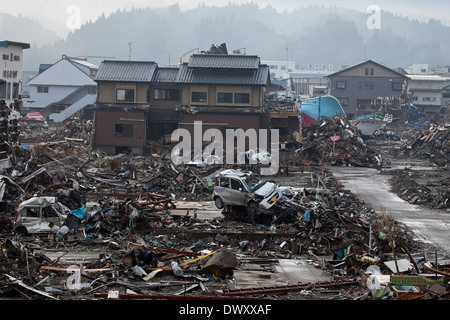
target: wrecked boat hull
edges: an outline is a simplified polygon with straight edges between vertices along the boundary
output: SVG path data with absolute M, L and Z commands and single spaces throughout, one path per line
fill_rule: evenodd
M 301 109 L 302 127 L 307 127 L 316 122 L 320 119 L 324 117 L 331 118 L 340 117 L 345 114 L 343 109 L 339 102 L 335 97 L 331 96 L 323 96 L 318 98 L 306 99 L 301 101 Z

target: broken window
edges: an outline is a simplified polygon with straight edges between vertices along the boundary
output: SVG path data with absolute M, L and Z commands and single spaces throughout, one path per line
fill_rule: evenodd
M 22 217 L 33 217 L 38 218 L 40 215 L 40 208 L 36 208 L 28 207 L 30 208 L 25 208 L 22 213 Z
M 117 101 L 121 101 L 134 102 L 134 89 L 118 89 L 116 93 L 116 99 Z
M 115 136 L 128 137 L 132 137 L 133 135 L 133 125 L 131 124 L 115 124 Z
M 207 102 L 207 93 L 205 92 L 192 92 L 192 102 Z
M 248 104 L 250 101 L 249 97 L 251 96 L 247 93 L 236 93 L 235 96 L 235 103 L 244 103 Z
M 229 179 L 230 178 L 224 177 L 220 177 L 219 180 L 219 184 L 221 187 L 225 187 L 228 188 L 230 184 Z
M 223 93 L 219 92 L 218 95 L 218 103 L 231 103 L 233 102 L 232 95 L 233 97 L 232 93 Z
M 231 179 L 231 189 L 238 190 L 243 190 L 243 188 L 242 184 L 239 180 L 233 179 Z

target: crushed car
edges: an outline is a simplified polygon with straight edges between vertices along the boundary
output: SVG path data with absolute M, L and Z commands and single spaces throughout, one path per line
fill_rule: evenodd
M 218 209 L 225 209 L 226 212 L 232 206 L 241 207 L 245 207 L 249 217 L 253 220 L 259 209 L 267 210 L 274 206 L 281 198 L 282 194 L 277 185 L 259 178 L 253 173 L 230 169 L 226 169 L 215 174 L 215 185 L 212 194 L 213 201 Z
M 17 209 L 14 224 L 14 231 L 19 234 L 55 233 L 61 228 L 66 220 L 69 213 L 70 213 L 70 209 L 58 202 L 56 197 L 42 196 L 44 197 L 34 197 L 20 203 Z

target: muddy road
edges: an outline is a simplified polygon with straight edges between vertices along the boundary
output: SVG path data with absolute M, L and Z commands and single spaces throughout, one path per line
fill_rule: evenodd
M 344 188 L 349 190 L 356 195 L 362 200 L 369 204 L 376 210 L 390 215 L 397 221 L 405 225 L 414 235 L 415 239 L 424 243 L 429 248 L 429 252 L 434 252 L 436 249 L 440 257 L 450 258 L 450 213 L 445 210 L 440 210 L 430 209 L 423 206 L 409 204 L 390 191 L 390 186 L 388 181 L 392 176 L 387 172 L 380 173 L 379 170 L 368 168 L 344 167 L 329 167 L 335 178 L 343 184 Z

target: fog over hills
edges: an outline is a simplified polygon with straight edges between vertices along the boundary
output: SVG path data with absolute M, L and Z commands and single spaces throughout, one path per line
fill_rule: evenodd
M 369 59 L 391 66 L 407 67 L 412 63 L 428 63 L 431 67 L 450 64 L 449 27 L 434 19 L 423 22 L 381 10 L 377 28 L 367 27 L 373 14 L 341 7 L 307 6 L 291 11 L 277 11 L 272 5 L 261 8 L 254 3 L 242 4 L 229 4 L 221 7 L 201 5 L 193 9 L 183 10 L 177 5 L 162 9 L 145 8 L 141 9 L 119 10 L 106 17 L 102 16 L 93 22 L 86 23 L 63 39 L 33 20 L 4 14 L 0 16 L 0 38 L 30 43 L 32 48 L 24 51 L 24 70 L 37 70 L 40 63 L 53 63 L 60 59 L 61 55 L 97 57 L 88 60 L 98 64 L 105 58 L 128 60 L 131 46 L 131 60 L 155 61 L 160 65 L 175 64 L 182 55 L 193 49 L 208 50 L 212 44 L 226 43 L 229 50 L 245 48 L 247 54 L 255 54 L 266 60 L 295 60 L 297 64 L 304 67 L 308 64 L 332 64 L 336 70 L 341 65 L 353 64 Z

